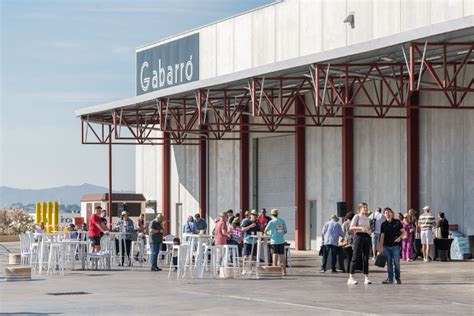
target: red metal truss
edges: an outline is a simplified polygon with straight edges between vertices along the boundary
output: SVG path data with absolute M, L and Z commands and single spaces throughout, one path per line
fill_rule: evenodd
M 249 78 L 246 84 L 240 82 L 226 88 L 211 88 L 192 91 L 184 96 L 177 96 L 149 101 L 135 108 L 117 109 L 110 112 L 82 117 L 82 143 L 87 144 L 107 144 L 109 135 L 106 130 L 110 125 L 114 144 L 162 145 L 168 138 L 163 138 L 163 133 L 168 133 L 171 144 L 198 145 L 203 137 L 207 140 L 238 140 L 241 133 L 293 133 L 297 127 L 341 127 L 344 119 L 361 118 L 390 119 L 405 119 L 409 109 L 474 109 L 474 105 L 466 103 L 467 95 L 474 92 L 474 79 L 466 75 L 466 70 L 474 64 L 473 42 L 415 43 L 410 45 L 408 58 L 403 50 L 404 59 L 394 58 L 390 61 L 380 61 L 344 63 L 316 63 L 290 76 L 265 76 Z M 408 101 L 412 94 L 420 92 L 436 94 L 435 100 L 443 104 L 413 104 Z M 304 111 L 296 111 L 296 103 L 304 106 Z
M 425 93 L 437 93 L 437 100 L 444 100 L 443 104 L 418 105 L 422 108 L 474 108 L 474 105 L 463 104 L 468 93 L 474 92 L 474 77 L 465 75 L 470 65 L 474 65 L 474 42 L 453 42 L 422 43 L 416 42 L 411 44 L 410 49 L 410 92 L 422 91 Z M 422 77 L 424 81 L 428 81 L 428 84 L 421 81 Z

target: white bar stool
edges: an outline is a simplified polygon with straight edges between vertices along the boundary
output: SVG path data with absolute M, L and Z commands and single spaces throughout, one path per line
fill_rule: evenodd
M 59 271 L 60 275 L 64 275 L 64 268 L 66 264 L 66 253 L 65 244 L 60 242 L 51 242 L 50 247 L 48 265 L 47 273 L 49 274 L 51 271 L 54 275 L 57 267 Z
M 189 245 L 187 244 L 182 244 L 180 245 L 173 245 L 172 252 L 177 251 L 177 264 L 175 265 L 174 266 L 173 261 L 171 258 L 169 268 L 168 279 L 169 279 L 174 268 L 176 268 L 177 276 L 177 280 L 180 276 L 184 278 L 187 265 L 187 261 L 189 253 Z
M 229 266 L 229 262 L 232 262 L 232 267 L 237 268 L 235 267 L 239 267 L 238 256 L 238 246 L 236 245 L 225 245 L 224 247 L 223 245 L 224 254 L 223 259 L 224 257 L 224 267 L 228 267 Z

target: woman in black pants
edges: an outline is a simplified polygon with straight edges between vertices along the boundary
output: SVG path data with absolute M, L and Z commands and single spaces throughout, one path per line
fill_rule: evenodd
M 352 212 L 348 212 L 344 218 L 344 222 L 342 226 L 344 234 L 345 234 L 344 240 L 344 244 L 342 248 L 344 255 L 344 272 L 349 274 L 350 270 L 350 266 L 353 254 L 353 247 L 352 249 L 353 239 L 352 233 L 350 230 L 350 225 L 353 218 L 355 214 Z
M 368 206 L 365 202 L 358 205 L 358 214 L 354 216 L 351 222 L 350 229 L 355 235 L 353 243 L 353 255 L 350 266 L 350 275 L 347 284 L 356 284 L 358 283 L 353 277 L 356 268 L 357 262 L 362 261 L 363 271 L 365 278 L 364 284 L 371 284 L 371 282 L 368 278 L 369 268 L 369 258 L 371 242 L 370 231 L 371 233 L 370 224 L 370 220 L 367 215 L 368 215 Z

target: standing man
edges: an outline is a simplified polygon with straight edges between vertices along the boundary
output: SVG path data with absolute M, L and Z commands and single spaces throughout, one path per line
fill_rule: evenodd
M 259 213 L 257 220 L 259 223 L 262 230 L 264 230 L 267 225 L 272 219 L 272 218 L 266 215 L 266 209 L 264 208 L 262 208 Z
M 385 219 L 384 215 L 381 212 L 381 208 L 377 207 L 374 213 L 372 213 L 369 217 L 369 218 L 371 222 L 371 228 L 372 232 L 371 236 L 372 242 L 372 247 L 373 259 L 374 261 L 377 254 L 377 249 L 379 245 L 380 236 L 381 232 L 381 226 Z
M 232 223 L 232 222 L 234 219 L 235 218 L 234 213 L 232 209 L 229 209 L 227 210 L 227 214 L 228 222 L 226 222 L 230 225 L 228 225 L 229 227 Z
M 203 219 L 201 217 L 199 213 L 196 213 L 195 216 L 195 226 L 197 233 L 200 233 L 202 231 L 205 233 L 207 230 L 207 222 Z
M 89 221 L 89 232 L 88 230 L 89 237 L 92 243 L 92 252 L 96 252 L 100 251 L 100 244 L 101 234 L 107 234 L 110 232 L 109 231 L 102 221 L 101 212 L 102 209 L 101 206 L 96 206 L 94 211 L 96 211 L 90 216 Z
M 162 269 L 158 267 L 157 262 L 158 258 L 158 254 L 160 250 L 163 239 L 163 228 L 162 224 L 164 220 L 164 216 L 159 212 L 154 220 L 150 222 L 149 228 L 150 240 L 152 249 L 151 260 L 151 271 L 161 271 Z
M 327 259 L 330 251 L 331 251 L 331 265 L 332 273 L 337 273 L 336 268 L 337 255 L 339 247 L 339 238 L 344 238 L 345 235 L 343 231 L 342 226 L 338 222 L 340 218 L 336 215 L 332 215 L 330 220 L 324 224 L 322 231 L 323 246 L 323 257 L 321 269 L 321 274 L 326 272 Z
M 384 214 L 386 221 L 382 223 L 380 241 L 380 253 L 385 255 L 387 259 L 387 266 L 388 278 L 381 283 L 386 284 L 393 284 L 394 270 L 395 270 L 395 277 L 397 284 L 401 284 L 400 273 L 400 247 L 401 241 L 407 237 L 400 220 L 394 218 L 394 212 L 388 207 L 384 209 Z
M 249 214 L 249 218 L 244 219 L 241 224 L 241 229 L 244 234 L 244 256 L 243 260 L 244 274 L 245 272 L 245 261 L 248 260 L 252 261 L 256 256 L 257 249 L 256 242 L 256 238 L 252 238 L 251 236 L 256 235 L 261 229 L 257 220 L 257 212 L 253 209 Z
M 279 212 L 276 208 L 271 210 L 272 219 L 267 225 L 264 230 L 265 235 L 270 231 L 270 244 L 272 256 L 272 260 L 273 266 L 277 266 L 278 261 L 280 258 L 280 264 L 282 268 L 284 273 L 286 273 L 286 267 L 285 244 L 285 240 L 284 236 L 287 232 L 287 228 L 286 224 L 284 220 L 278 217 Z
M 426 205 L 423 209 L 424 213 L 419 217 L 418 222 L 421 232 L 421 240 L 423 256 L 424 262 L 428 262 L 429 258 L 430 248 L 434 243 L 433 238 L 433 230 L 436 225 L 436 220 L 434 216 L 430 212 L 430 207 Z

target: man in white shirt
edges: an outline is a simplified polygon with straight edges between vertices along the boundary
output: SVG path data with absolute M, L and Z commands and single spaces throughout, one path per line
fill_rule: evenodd
M 423 209 L 424 213 L 419 217 L 418 222 L 418 226 L 421 231 L 421 241 L 424 261 L 426 263 L 429 259 L 430 248 L 433 243 L 433 230 L 436 226 L 436 220 L 434 216 L 430 212 L 430 207 L 426 205 Z
M 373 259 L 374 261 L 377 254 L 377 248 L 379 244 L 382 223 L 385 221 L 385 217 L 381 212 L 381 208 L 376 208 L 376 209 L 369 217 L 369 218 L 371 222 L 371 227 L 373 230 L 371 235 Z

